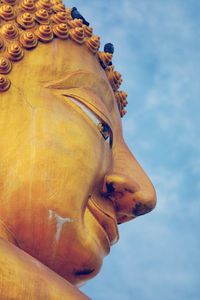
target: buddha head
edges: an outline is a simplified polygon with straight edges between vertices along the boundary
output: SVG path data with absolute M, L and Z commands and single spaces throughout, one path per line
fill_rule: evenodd
M 113 48 L 112 44 L 106 44 L 103 51 L 99 51 L 100 38 L 93 34 L 93 30 L 76 9 L 66 9 L 59 0 L 25 0 L 17 2 L 13 0 L 3 0 L 0 5 L 0 120 L 1 124 L 0 155 L 1 159 L 0 178 L 1 191 L 0 196 L 0 219 L 12 236 L 17 246 L 43 263 L 73 284 L 80 284 L 93 277 L 99 272 L 103 259 L 110 251 L 111 246 L 119 240 L 118 225 L 150 212 L 155 207 L 156 197 L 152 183 L 127 146 L 123 138 L 121 120 L 125 113 L 126 93 L 119 90 L 122 79 L 112 64 Z

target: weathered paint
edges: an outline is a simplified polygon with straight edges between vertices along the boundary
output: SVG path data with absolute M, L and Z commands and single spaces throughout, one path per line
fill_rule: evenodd
M 74 222 L 74 219 L 72 219 L 68 217 L 62 217 L 55 212 L 56 211 L 50 210 L 49 211 L 49 220 L 52 220 L 54 217 L 56 221 L 56 228 L 55 237 L 55 241 L 59 241 L 62 230 L 64 224 L 67 223 Z

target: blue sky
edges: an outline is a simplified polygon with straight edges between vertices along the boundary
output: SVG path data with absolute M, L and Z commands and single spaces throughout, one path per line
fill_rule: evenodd
M 115 48 L 114 65 L 123 75 L 124 80 L 122 88 L 128 92 L 129 98 L 128 113 L 123 121 L 125 138 L 130 148 L 151 178 L 156 188 L 158 197 L 158 204 L 154 212 L 146 216 L 141 217 L 132 222 L 120 226 L 120 241 L 112 249 L 111 253 L 105 260 L 100 274 L 81 289 L 94 300 L 106 300 L 110 299 L 121 300 L 200 300 L 200 294 L 200 203 L 199 199 L 200 187 L 200 116 L 200 0 L 128 0 L 86 1 L 67 0 L 67 7 L 76 6 L 91 23 L 95 33 L 101 36 L 102 45 L 107 42 L 114 42 Z

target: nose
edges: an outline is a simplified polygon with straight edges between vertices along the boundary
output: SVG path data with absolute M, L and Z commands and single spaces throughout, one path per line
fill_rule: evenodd
M 156 193 L 152 183 L 145 172 L 135 158 L 128 148 L 124 141 L 117 149 L 113 149 L 113 163 L 112 170 L 105 176 L 103 184 L 103 193 L 104 197 L 108 197 L 113 203 L 115 207 L 117 220 L 118 224 L 126 222 L 134 218 L 145 214 L 151 211 L 155 207 L 156 203 Z

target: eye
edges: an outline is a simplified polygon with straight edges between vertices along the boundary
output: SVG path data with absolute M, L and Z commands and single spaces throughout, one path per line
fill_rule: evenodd
M 101 118 L 97 116 L 94 112 L 82 103 L 75 99 L 76 98 L 69 97 L 71 101 L 75 103 L 75 104 L 81 108 L 81 110 L 85 112 L 97 127 L 97 128 L 100 132 L 104 139 L 109 145 L 111 147 L 112 147 L 113 139 L 112 135 L 112 131 L 108 124 L 103 121 L 102 120 Z
M 105 140 L 109 143 L 110 146 L 112 146 L 112 132 L 110 128 L 106 123 L 102 122 L 100 122 L 97 127 Z

